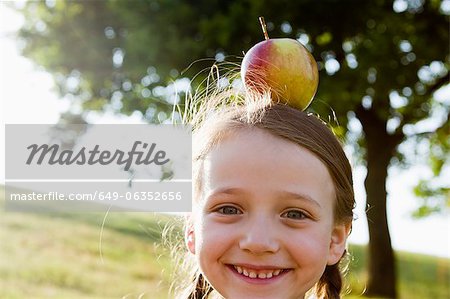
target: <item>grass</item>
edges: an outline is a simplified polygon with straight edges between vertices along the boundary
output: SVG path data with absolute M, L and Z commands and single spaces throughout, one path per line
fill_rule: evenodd
M 0 224 L 0 298 L 158 298 L 168 298 L 167 291 L 169 287 L 171 264 L 169 252 L 161 244 L 161 234 L 164 227 L 172 218 L 168 216 L 149 213 L 109 213 L 102 232 L 103 213 L 52 213 L 42 214 L 7 212 L 3 211 L 4 200 L 1 198 Z M 0 198 L 4 193 L 0 190 Z
M 161 245 L 161 233 L 166 224 L 172 221 L 171 217 L 158 214 L 144 213 L 109 213 L 102 232 L 103 213 L 51 213 L 43 214 L 3 212 L 3 193 L 0 186 L 0 298 L 88 298 L 92 299 L 101 298 L 169 298 L 168 291 L 173 266 L 168 250 Z M 401 252 L 397 252 L 399 280 L 398 285 L 401 299 L 450 298 L 450 263 L 448 259 Z M 365 248 L 360 246 L 351 246 L 350 250 L 353 256 L 348 281 L 351 285 L 352 293 L 344 298 L 348 299 L 364 298 L 363 293 L 367 276 L 365 268 Z
M 398 280 L 398 290 L 400 299 L 445 299 L 450 298 L 450 259 L 405 252 L 396 252 Z M 360 294 L 363 294 L 367 277 L 367 272 L 365 268 L 366 258 L 365 247 L 359 246 L 350 246 L 350 251 L 353 256 L 347 280 L 351 287 L 352 293 L 345 299 L 365 298 Z

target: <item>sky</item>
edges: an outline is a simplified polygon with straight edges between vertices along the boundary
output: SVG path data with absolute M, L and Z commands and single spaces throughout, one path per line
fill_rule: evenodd
M 59 113 L 66 111 L 69 106 L 69 101 L 58 97 L 52 76 L 25 57 L 21 56 L 14 34 L 20 27 L 23 21 L 22 16 L 5 5 L 0 0 L 0 140 L 4 140 L 4 124 L 52 124 L 58 121 Z M 391 168 L 389 173 L 390 179 L 387 184 L 389 195 L 387 203 L 388 207 L 388 219 L 393 247 L 398 250 L 422 253 L 441 256 L 450 258 L 450 220 L 448 215 L 438 215 L 419 220 L 412 219 L 410 215 L 419 206 L 419 200 L 413 197 L 412 188 L 420 178 L 424 178 L 429 174 L 429 170 L 422 165 L 417 165 L 407 170 L 401 170 L 397 168 Z M 354 167 L 354 176 L 357 207 L 355 211 L 357 218 L 354 222 L 350 243 L 365 244 L 368 240 L 367 224 L 365 216 L 365 195 L 363 183 L 366 174 L 364 167 Z M 98 123 L 140 123 L 139 117 L 118 117 L 111 115 L 107 115 L 94 120 Z M 0 183 L 4 183 L 5 173 L 5 142 L 0 142 Z M 450 98 L 450 92 L 448 88 L 441 96 Z

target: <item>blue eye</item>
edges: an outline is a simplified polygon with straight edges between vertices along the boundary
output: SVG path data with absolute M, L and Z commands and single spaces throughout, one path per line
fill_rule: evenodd
M 218 208 L 216 211 L 220 213 L 220 214 L 229 215 L 233 215 L 242 214 L 242 213 L 238 208 L 231 206 L 225 206 Z
M 308 216 L 303 212 L 299 210 L 290 210 L 285 212 L 280 216 L 287 218 L 296 220 L 300 220 L 308 218 Z

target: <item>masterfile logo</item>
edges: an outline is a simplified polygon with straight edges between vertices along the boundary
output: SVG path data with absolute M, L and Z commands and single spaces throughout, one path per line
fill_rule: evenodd
M 124 165 L 124 170 L 128 171 L 133 163 L 137 165 L 148 165 L 153 163 L 157 165 L 163 165 L 170 161 L 170 159 L 166 159 L 166 152 L 162 150 L 157 150 L 155 154 L 156 143 L 149 144 L 145 142 L 135 141 L 130 152 L 125 152 L 117 149 L 113 152 L 108 150 L 100 151 L 100 147 L 97 143 L 92 150 L 88 150 L 84 146 L 76 153 L 72 150 L 60 150 L 60 147 L 57 143 L 50 146 L 47 144 L 43 144 L 39 146 L 36 144 L 32 144 L 26 148 L 30 150 L 30 154 L 26 162 L 27 165 L 32 164 L 35 157 L 37 156 L 35 163 L 39 165 L 46 162 L 50 165 L 56 164 L 63 165 L 71 165 L 73 164 L 82 165 L 86 164 L 93 165 L 98 163 L 102 165 L 107 165 L 116 162 L 117 165 Z M 137 150 L 141 146 L 146 152 Z
M 49 207 L 67 210 L 96 210 L 103 209 L 105 205 L 95 205 L 87 203 L 105 203 L 124 210 L 179 212 L 190 211 L 191 205 L 191 173 L 192 145 L 191 130 L 190 126 L 158 125 L 69 125 L 63 129 L 49 125 L 8 125 L 6 127 L 6 207 L 10 210 L 20 209 L 43 210 Z

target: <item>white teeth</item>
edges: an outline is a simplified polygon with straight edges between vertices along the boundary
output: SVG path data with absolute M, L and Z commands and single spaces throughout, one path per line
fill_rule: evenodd
M 266 278 L 266 274 L 264 273 L 259 273 L 258 276 L 258 278 L 265 279 Z
M 238 266 L 234 266 L 234 267 L 238 273 L 250 278 L 268 279 L 278 275 L 284 270 L 279 269 L 275 270 L 273 270 L 270 272 L 262 272 L 258 273 L 254 271 Z

